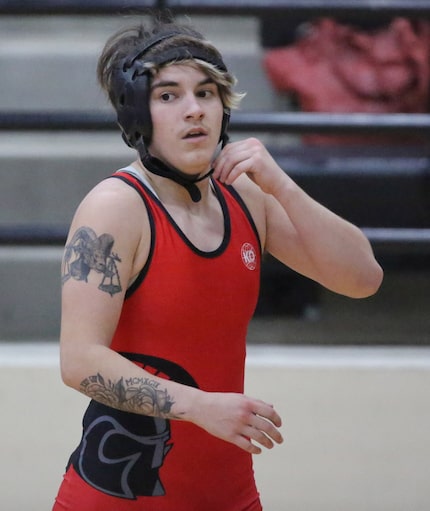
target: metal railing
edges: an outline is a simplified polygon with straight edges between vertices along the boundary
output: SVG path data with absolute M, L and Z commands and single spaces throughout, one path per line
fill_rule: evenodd
M 299 133 L 369 133 L 395 133 L 400 134 L 415 131 L 420 134 L 430 134 L 430 114 L 395 114 L 337 113 L 280 112 L 270 111 L 264 112 L 240 111 L 232 113 L 229 129 L 234 132 Z M 99 130 L 105 131 L 118 130 L 114 114 L 109 112 L 95 111 L 91 112 L 45 111 L 2 111 L 0 115 L 0 131 L 37 131 L 52 130 L 77 131 L 86 130 L 90 131 Z
M 0 15 L 77 15 L 146 13 L 149 9 L 156 11 L 161 11 L 168 9 L 174 14 L 200 14 L 259 15 L 274 14 L 288 11 L 289 15 L 294 15 L 310 17 L 325 15 L 354 17 L 395 16 L 421 17 L 430 15 L 430 6 L 428 0 L 271 0 L 139 0 L 0 0 Z
M 430 254 L 430 228 L 363 227 L 362 230 L 368 238 L 374 249 L 381 255 L 391 254 L 392 255 L 406 254 L 410 255 L 425 254 Z M 11 245 L 17 246 L 60 245 L 64 245 L 67 237 L 68 229 L 68 225 L 51 225 L 47 226 L 36 224 L 28 224 L 30 225 L 4 226 L 0 226 L 0 246 Z

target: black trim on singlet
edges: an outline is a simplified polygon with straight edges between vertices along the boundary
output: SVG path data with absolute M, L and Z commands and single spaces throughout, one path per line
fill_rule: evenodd
M 155 356 L 130 352 L 118 352 L 124 357 L 133 362 L 138 363 L 141 367 L 155 376 L 160 376 L 165 379 L 169 379 L 178 383 L 196 388 L 199 388 L 198 384 L 192 375 L 181 366 L 172 361 Z
M 125 299 L 129 298 L 138 288 L 144 279 L 149 269 L 155 248 L 156 233 L 155 226 L 155 222 L 146 197 L 142 191 L 139 188 L 136 183 L 141 184 L 139 180 L 130 173 L 128 173 L 128 177 L 121 175 L 113 175 L 108 177 L 107 179 L 111 177 L 118 179 L 129 185 L 132 188 L 139 194 L 142 199 L 148 214 L 150 226 L 150 248 L 147 260 L 137 277 L 126 291 L 125 295 Z M 131 177 L 134 181 L 130 180 Z
M 220 204 L 223 216 L 224 235 L 220 245 L 215 250 L 209 251 L 204 251 L 195 246 L 182 230 L 156 195 L 147 187 L 143 184 L 154 200 L 164 212 L 169 222 L 187 246 L 195 253 L 200 256 L 208 259 L 217 257 L 225 251 L 229 244 L 231 237 L 231 223 L 230 214 L 225 199 L 220 190 L 215 187 L 215 193 Z
M 214 251 L 204 251 L 195 246 L 184 233 L 160 200 L 150 188 L 145 183 L 134 176 L 130 173 L 128 173 L 151 197 L 164 213 L 168 221 L 188 247 L 195 253 L 200 256 L 208 259 L 217 257 L 223 253 L 228 246 L 231 238 L 231 222 L 230 213 L 225 199 L 219 188 L 215 185 L 215 192 L 220 204 L 223 216 L 224 232 L 223 238 L 220 245 Z M 124 176 L 113 175 L 112 177 L 120 178 Z M 127 169 L 121 172 L 127 173 Z M 123 181 L 127 181 L 124 177 Z M 215 184 L 214 180 L 211 182 Z M 145 201 L 146 206 L 148 206 Z
M 120 170 L 128 176 L 118 174 L 114 174 L 108 177 L 119 179 L 137 191 L 143 201 L 148 213 L 151 233 L 150 249 L 147 260 L 137 277 L 127 290 L 125 295 L 125 299 L 129 298 L 138 288 L 144 279 L 149 269 L 155 248 L 156 232 L 155 221 L 148 200 L 143 191 L 146 191 L 162 210 L 165 214 L 169 222 L 184 242 L 193 252 L 202 257 L 207 258 L 213 258 L 218 256 L 224 252 L 230 242 L 231 236 L 231 220 L 229 211 L 226 200 L 221 190 L 220 183 L 211 178 L 215 193 L 219 201 L 222 211 L 224 222 L 224 234 L 223 239 L 218 248 L 213 251 L 202 251 L 191 242 L 186 236 L 162 203 L 151 189 L 142 181 L 131 173 L 126 170 Z M 252 216 L 246 204 L 236 189 L 231 185 L 223 185 L 223 189 L 230 194 L 242 210 L 246 217 L 255 235 L 259 245 L 260 255 L 262 252 L 262 246 L 259 234 Z
M 237 190 L 235 189 L 233 185 L 224 185 L 224 187 L 234 198 L 242 209 L 248 220 L 250 224 L 259 243 L 260 253 L 262 253 L 262 245 L 260 237 L 256 226 L 253 218 L 245 202 Z

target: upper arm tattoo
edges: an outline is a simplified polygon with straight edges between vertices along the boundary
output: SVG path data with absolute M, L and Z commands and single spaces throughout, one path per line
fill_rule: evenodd
M 80 227 L 74 234 L 70 242 L 66 245 L 62 265 L 62 285 L 71 278 L 88 282 L 88 276 L 91 270 L 103 275 L 98 288 L 108 293 L 112 296 L 122 290 L 117 265 L 121 260 L 118 255 L 111 251 L 114 244 L 114 239 L 112 235 L 105 233 L 98 236 L 90 227 Z

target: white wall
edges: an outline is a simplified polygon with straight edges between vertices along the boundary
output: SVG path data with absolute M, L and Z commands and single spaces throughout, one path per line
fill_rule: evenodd
M 430 504 L 428 485 L 430 462 L 430 350 L 405 348 L 310 348 L 250 346 L 247 368 L 247 393 L 274 403 L 284 419 L 283 433 L 286 439 L 284 444 L 255 458 L 256 476 L 266 511 L 428 511 Z M 86 405 L 86 398 L 63 386 L 59 376 L 57 346 L 41 344 L 15 345 L 0 344 L 0 401 L 1 405 L 0 438 L 0 510 L 5 511 L 49 511 L 70 452 L 79 440 L 81 415 Z

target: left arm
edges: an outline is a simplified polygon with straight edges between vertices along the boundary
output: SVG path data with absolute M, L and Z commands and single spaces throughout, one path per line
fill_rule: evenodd
M 260 198 L 264 203 L 264 208 L 252 210 L 260 217 L 264 214 L 265 226 L 265 250 L 294 270 L 318 282 L 325 287 L 337 293 L 356 298 L 362 298 L 374 294 L 382 283 L 383 271 L 375 259 L 369 242 L 360 229 L 331 211 L 311 198 L 281 169 L 260 141 L 253 137 L 245 140 L 228 144 L 216 160 L 214 176 L 227 184 L 234 184 L 249 199 L 251 204 Z M 246 174 L 258 187 L 253 186 L 242 174 Z

